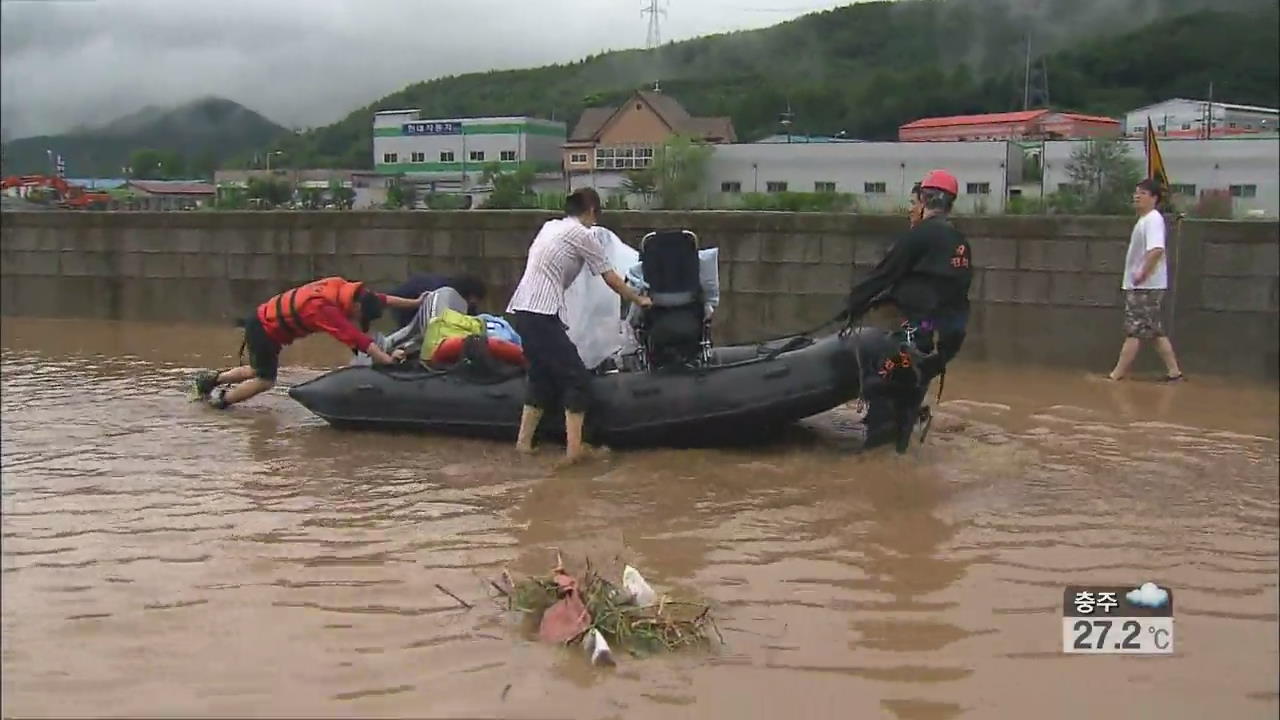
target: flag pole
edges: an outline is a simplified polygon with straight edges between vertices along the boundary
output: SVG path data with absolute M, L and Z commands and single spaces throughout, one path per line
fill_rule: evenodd
M 1172 248 L 1165 251 L 1171 256 L 1173 270 L 1172 287 L 1169 293 L 1169 327 L 1167 335 L 1171 338 L 1175 328 L 1177 291 L 1180 286 L 1179 277 L 1182 270 L 1180 260 L 1181 232 L 1184 215 L 1172 203 L 1171 187 L 1150 118 L 1148 117 L 1144 141 L 1147 164 L 1147 177 L 1159 185 L 1165 197 L 1165 205 L 1172 211 L 1174 218 L 1174 228 Z

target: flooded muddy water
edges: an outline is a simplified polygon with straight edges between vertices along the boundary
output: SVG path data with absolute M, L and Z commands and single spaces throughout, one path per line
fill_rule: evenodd
M 1184 385 L 1098 382 L 1076 372 L 955 365 L 929 442 L 907 454 L 850 451 L 848 410 L 822 415 L 774 446 L 756 449 L 615 452 L 607 460 L 556 474 L 557 447 L 526 461 L 504 444 L 418 436 L 333 431 L 277 390 L 224 413 L 190 402 L 185 384 L 194 368 L 228 365 L 240 341 L 234 329 L 8 319 L 3 322 L 2 552 L 3 708 L 4 716 L 392 716 L 474 718 L 1274 718 L 1279 709 L 1277 387 L 1194 377 Z M 571 561 L 584 555 L 631 562 L 656 586 L 710 599 L 726 643 L 713 651 L 621 662 L 616 669 L 593 669 L 578 653 L 531 642 L 489 596 L 485 581 L 506 567 L 525 573 L 548 570 L 557 548 Z M 1176 653 L 1166 657 L 1080 656 L 1061 653 L 1061 596 L 1067 584 L 1139 585 L 1150 580 L 1176 593 Z M 282 385 L 346 361 L 341 347 L 321 337 L 285 351 Z M 468 611 L 435 588 L 438 583 L 476 606 Z

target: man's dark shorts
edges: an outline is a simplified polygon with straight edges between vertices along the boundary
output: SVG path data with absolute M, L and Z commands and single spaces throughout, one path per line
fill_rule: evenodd
M 514 313 L 512 326 L 521 337 L 524 355 L 528 363 L 526 405 L 545 410 L 555 406 L 558 400 L 568 412 L 581 413 L 587 411 L 590 401 L 590 375 L 558 316 L 519 311 Z
M 1165 335 L 1163 327 L 1162 310 L 1163 301 L 1166 290 L 1126 290 L 1124 294 L 1124 330 L 1127 337 L 1146 339 L 1161 337 Z
M 268 336 L 256 314 L 251 316 L 246 320 L 244 328 L 245 346 L 248 354 L 249 364 L 255 372 L 256 377 L 273 382 L 277 379 L 280 347 Z

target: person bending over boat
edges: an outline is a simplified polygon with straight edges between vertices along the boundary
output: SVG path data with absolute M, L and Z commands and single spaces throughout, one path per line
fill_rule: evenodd
M 650 299 L 637 293 L 613 270 L 601 246 L 588 231 L 599 219 L 600 197 L 593 188 L 579 188 L 566 197 L 565 218 L 550 220 L 544 224 L 530 246 L 526 267 L 505 311 L 513 315 L 513 324 L 523 343 L 523 351 L 528 364 L 526 393 L 516 447 L 521 452 L 532 452 L 533 435 L 545 410 L 558 403 L 564 407 L 566 432 L 566 462 L 572 462 L 583 458 L 582 428 L 590 397 L 590 375 L 559 317 L 559 311 L 564 305 L 565 291 L 585 266 L 625 300 L 644 307 L 652 305 Z
M 388 295 L 409 298 L 417 298 L 428 292 L 433 292 L 443 287 L 451 287 L 468 303 L 467 315 L 478 315 L 478 304 L 486 297 L 487 291 L 485 283 L 479 278 L 469 275 L 460 275 L 452 277 L 436 274 L 418 273 L 412 275 L 399 285 L 389 291 Z M 391 314 L 398 329 L 404 328 L 414 320 L 417 311 L 416 307 L 391 307 Z
M 272 388 L 277 378 L 279 354 L 284 346 L 313 333 L 323 331 L 354 350 L 365 351 L 377 364 L 390 364 L 402 360 L 403 354 L 387 355 L 367 334 L 370 324 L 381 315 L 385 306 L 408 309 L 418 308 L 423 296 L 413 299 L 372 292 L 361 283 L 338 277 L 328 277 L 283 292 L 262 303 L 253 314 L 241 322 L 244 328 L 244 341 L 240 350 L 248 350 L 249 364 L 220 372 L 206 371 L 197 374 L 195 382 L 197 395 L 216 408 L 222 409 L 251 398 Z
M 969 310 L 968 294 L 972 275 L 971 247 L 965 236 L 954 227 L 948 218 L 958 193 L 958 180 L 946 170 L 933 170 L 919 184 L 920 217 L 905 234 L 898 238 L 868 277 L 851 289 L 847 314 L 852 320 L 861 317 L 874 306 L 892 303 L 903 320 L 902 331 L 914 351 L 890 360 L 880 371 L 888 382 L 869 398 L 869 410 L 864 422 L 867 430 L 866 448 L 895 441 L 899 454 L 905 451 L 930 382 L 958 353 L 965 337 Z M 890 380 L 904 377 L 911 378 L 905 385 Z

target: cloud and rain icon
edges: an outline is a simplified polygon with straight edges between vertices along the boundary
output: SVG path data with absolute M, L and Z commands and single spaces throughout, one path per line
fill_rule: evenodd
M 1164 606 L 1168 600 L 1169 593 L 1152 582 L 1146 582 L 1142 586 L 1127 593 L 1125 598 L 1131 605 L 1153 608 L 1158 608 Z

